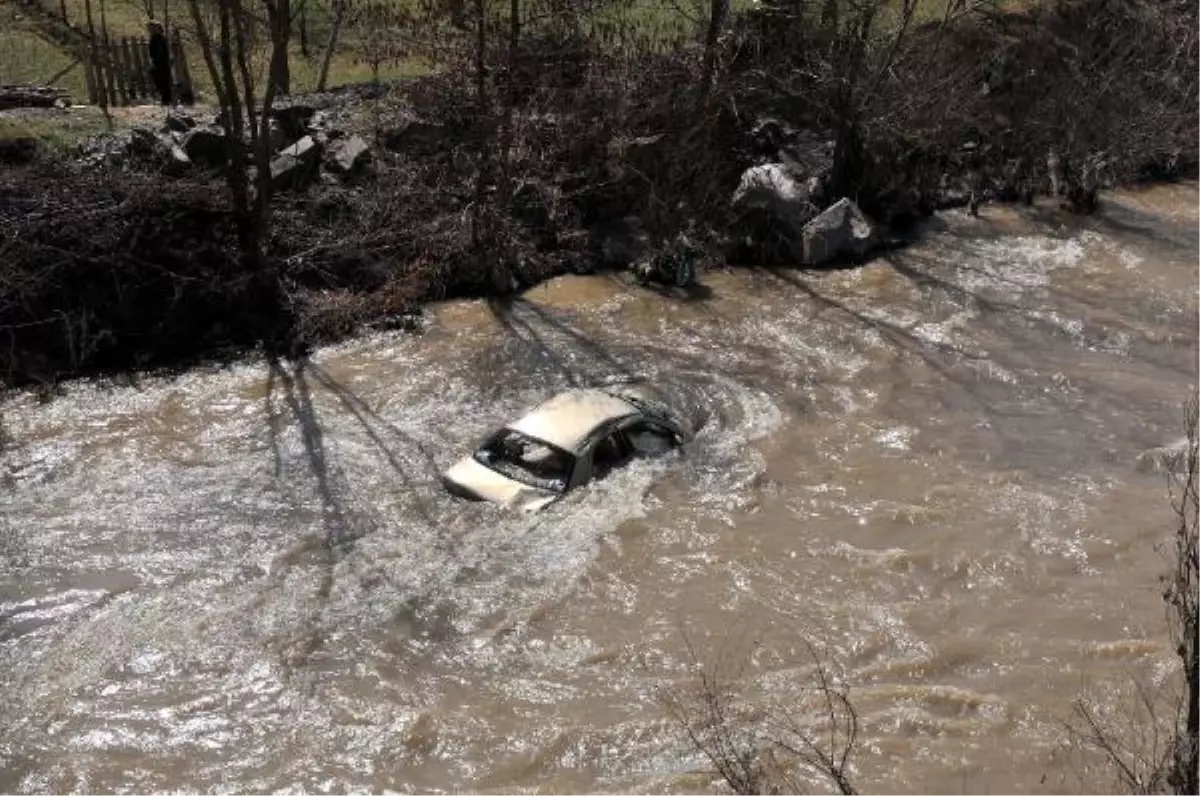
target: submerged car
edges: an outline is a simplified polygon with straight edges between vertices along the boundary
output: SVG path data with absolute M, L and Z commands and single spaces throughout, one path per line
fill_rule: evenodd
M 530 511 L 539 510 L 558 498 L 638 456 L 658 456 L 680 446 L 686 440 L 683 428 L 649 397 L 636 389 L 622 390 L 591 388 L 571 390 L 554 397 L 487 438 L 471 456 L 464 457 L 443 475 L 444 484 L 452 494 L 475 500 L 484 500 Z

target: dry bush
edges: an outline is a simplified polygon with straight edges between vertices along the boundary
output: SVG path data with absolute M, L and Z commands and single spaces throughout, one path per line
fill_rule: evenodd
M 1188 447 L 1178 466 L 1168 474 L 1168 488 L 1176 519 L 1169 559 L 1170 573 L 1163 578 L 1168 630 L 1181 666 L 1165 682 L 1153 685 L 1142 678 L 1133 678 L 1134 697 L 1127 705 L 1105 706 L 1082 698 L 1076 701 L 1074 717 L 1066 726 L 1070 742 L 1097 757 L 1099 774 L 1109 779 L 1120 792 L 1196 794 L 1197 790 L 1197 748 L 1200 690 L 1198 682 L 1198 588 L 1200 584 L 1200 563 L 1197 545 L 1200 498 L 1197 479 L 1200 474 L 1200 442 L 1198 438 L 1197 401 L 1194 396 L 1186 405 L 1184 416 Z
M 275 315 L 270 335 L 295 341 L 332 339 L 395 313 L 399 300 L 377 301 L 371 295 L 386 288 L 414 301 L 507 292 L 563 272 L 633 264 L 625 254 L 640 247 L 639 264 L 660 256 L 684 233 L 711 257 L 734 255 L 727 243 L 738 230 L 729 202 L 746 167 L 785 159 L 778 146 L 760 141 L 759 122 L 772 118 L 791 131 L 786 157 L 817 186 L 810 203 L 819 208 L 846 194 L 883 223 L 901 224 L 933 209 L 947 185 L 965 186 L 985 198 L 1015 198 L 1058 188 L 1080 210 L 1094 206 L 1096 187 L 1148 173 L 1172 174 L 1195 166 L 1197 56 L 1194 7 L 1147 0 L 1065 0 L 1024 13 L 1002 14 L 986 3 L 948 3 L 940 19 L 917 25 L 914 0 L 856 0 L 846 4 L 782 2 L 727 19 L 723 0 L 679 0 L 666 19 L 639 21 L 629 0 L 424 0 L 388 17 L 377 41 L 363 40 L 373 64 L 409 54 L 446 68 L 358 103 L 374 121 L 375 171 L 353 186 L 316 185 L 307 196 L 273 196 L 269 178 L 269 94 L 279 89 L 287 35 L 270 24 L 288 0 L 188 0 L 194 26 L 229 129 L 228 211 L 243 272 L 257 272 L 251 289 Z M 132 341 L 108 326 L 117 341 L 98 358 L 91 319 L 65 292 L 12 322 L 71 326 L 57 344 L 10 324 L 0 332 L 46 343 L 44 372 L 63 376 L 96 367 L 133 367 L 154 336 Z M 122 273 L 135 262 L 165 263 L 144 236 L 159 234 L 102 202 L 79 226 L 100 215 L 130 232 L 102 256 L 89 247 L 87 234 L 55 233 L 47 238 L 71 257 Z M 238 340 L 261 333 L 259 312 L 248 330 L 239 318 L 209 319 L 216 329 L 186 332 L 197 340 Z M 0 302 L 13 307 L 50 277 L 28 277 L 21 266 L 0 287 Z M 89 183 L 118 177 L 63 175 L 35 201 L 71 203 L 72 179 Z M 224 237 L 196 244 L 223 264 L 230 253 Z M 636 246 L 608 247 L 613 228 L 636 229 Z M 250 57 L 264 32 L 272 41 L 273 66 Z M 346 25 L 370 3 L 339 4 Z M 154 361 L 170 359 L 169 333 Z M 193 296 L 193 284 L 181 277 L 178 295 Z M 170 190 L 188 194 L 192 180 L 179 180 Z M 150 307 L 153 302 L 124 297 L 121 304 Z M 138 278 L 125 293 L 158 283 Z M 36 213 L 12 227 L 41 225 Z M 235 286 L 247 280 L 242 273 L 225 275 Z M 178 318 L 207 317 L 174 309 Z
M 683 731 L 692 747 L 704 755 L 727 785 L 737 794 L 790 793 L 805 792 L 805 777 L 819 777 L 847 796 L 858 792 L 851 778 L 851 760 L 858 740 L 859 722 L 847 683 L 832 672 L 827 657 L 805 642 L 813 667 L 805 695 L 798 704 L 755 704 L 742 698 L 744 676 L 749 659 L 744 644 L 722 645 L 711 660 L 701 661 L 686 634 L 684 640 L 697 673 L 694 682 L 661 690 L 660 698 L 667 711 Z

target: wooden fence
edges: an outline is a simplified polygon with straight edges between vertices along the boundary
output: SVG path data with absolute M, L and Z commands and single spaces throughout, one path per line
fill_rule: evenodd
M 93 45 L 81 56 L 89 102 L 93 104 L 105 104 L 109 107 L 160 102 L 160 97 L 152 77 L 148 43 L 145 38 L 126 38 Z M 178 30 L 174 30 L 170 39 L 172 94 L 175 101 L 190 105 L 194 100 L 194 93 L 186 56 Z

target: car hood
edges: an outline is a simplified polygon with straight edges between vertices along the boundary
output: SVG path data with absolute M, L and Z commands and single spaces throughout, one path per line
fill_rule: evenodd
M 560 496 L 556 493 L 523 484 L 481 464 L 472 457 L 464 457 L 444 474 L 444 479 L 460 489 L 468 492 L 481 499 L 527 511 L 537 511 Z

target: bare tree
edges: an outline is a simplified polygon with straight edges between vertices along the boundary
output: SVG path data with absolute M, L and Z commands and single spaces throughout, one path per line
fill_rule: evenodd
M 1106 705 L 1084 698 L 1076 699 L 1072 709 L 1072 718 L 1065 723 L 1068 741 L 1078 750 L 1092 754 L 1099 763 L 1098 768 L 1079 761 L 1080 784 L 1090 790 L 1110 783 L 1117 792 L 1139 794 L 1168 793 L 1173 751 L 1173 717 L 1169 709 L 1178 699 L 1170 690 L 1148 683 L 1144 678 L 1132 677 L 1133 694 Z
M 1197 485 L 1200 472 L 1200 438 L 1197 397 L 1193 396 L 1185 410 L 1187 446 L 1182 474 L 1173 474 L 1171 478 L 1172 505 L 1177 519 L 1174 541 L 1174 556 L 1171 574 L 1165 578 L 1164 600 L 1168 607 L 1168 628 L 1183 668 L 1184 680 L 1184 702 L 1176 718 L 1176 729 L 1169 784 L 1176 793 L 1196 794 L 1200 788 L 1197 777 L 1198 760 L 1197 747 L 1200 736 L 1200 641 L 1198 595 L 1200 584 L 1200 559 L 1198 555 L 1198 531 L 1200 527 L 1200 492 Z
M 355 43 L 359 61 L 370 66 L 373 81 L 378 84 L 381 68 L 386 64 L 394 64 L 404 60 L 410 55 L 409 40 L 413 36 L 414 22 L 407 10 L 387 0 L 374 0 L 358 8 L 354 14 L 354 25 L 357 29 Z
M 291 0 L 262 0 L 266 10 L 272 46 L 272 50 L 269 71 L 271 85 L 276 93 L 286 95 L 291 93 L 289 52 L 288 51 L 293 23 Z
M 92 62 L 93 72 L 96 76 L 100 84 L 96 88 L 96 93 L 107 128 L 111 131 L 113 127 L 113 120 L 110 112 L 107 86 L 103 75 L 107 74 L 108 70 L 99 68 L 102 62 L 98 47 L 100 40 L 97 36 L 92 9 L 91 0 L 84 0 L 84 5 L 88 36 L 88 48 L 89 56 Z
M 732 651 L 723 646 L 712 660 L 702 663 L 685 633 L 684 640 L 693 665 L 698 669 L 696 681 L 689 686 L 664 689 L 659 695 L 666 709 L 683 731 L 692 747 L 703 754 L 735 794 L 788 793 L 803 792 L 800 773 L 823 777 L 845 796 L 858 793 L 850 774 L 850 761 L 858 740 L 859 720 L 846 683 L 832 674 L 827 659 L 808 642 L 804 643 L 814 667 L 808 688 L 812 699 L 801 705 L 773 703 L 764 707 L 738 703 L 739 689 L 749 659 L 742 653 L 746 645 L 737 645 Z
M 259 94 L 252 65 L 252 46 L 249 30 L 250 11 L 241 0 L 216 0 L 216 30 L 210 31 L 198 0 L 188 0 L 197 38 L 221 112 L 222 123 L 226 130 L 227 166 L 225 172 L 238 223 L 239 246 L 245 264 L 252 272 L 260 273 L 263 266 L 263 244 L 268 235 L 272 189 L 270 161 L 271 156 L 269 127 L 272 105 L 281 86 L 275 78 L 279 73 L 279 63 L 286 59 L 287 34 L 274 27 L 265 89 Z M 255 178 L 251 180 L 244 142 L 249 142 Z M 287 0 L 262 0 L 277 6 Z
M 1195 794 L 1197 790 L 1198 697 L 1198 591 L 1200 580 L 1197 540 L 1200 512 L 1200 438 L 1198 434 L 1197 398 L 1193 395 L 1183 411 L 1188 443 L 1181 459 L 1168 472 L 1168 489 L 1176 520 L 1170 554 L 1170 573 L 1163 578 L 1168 630 L 1181 664 L 1182 682 L 1170 681 L 1163 687 L 1154 687 L 1134 678 L 1135 697 L 1131 705 L 1106 709 L 1085 699 L 1076 700 L 1073 720 L 1065 724 L 1071 742 L 1098 755 L 1103 768 L 1123 792 Z
M 716 82 L 720 55 L 719 51 L 721 39 L 726 27 L 730 11 L 730 0 L 710 0 L 710 6 L 704 46 L 704 57 L 701 80 L 700 101 L 701 112 L 706 111 Z
M 329 71 L 333 55 L 336 51 L 341 31 L 350 7 L 349 0 L 332 0 L 333 20 L 325 47 L 316 88 L 318 92 L 325 91 Z

